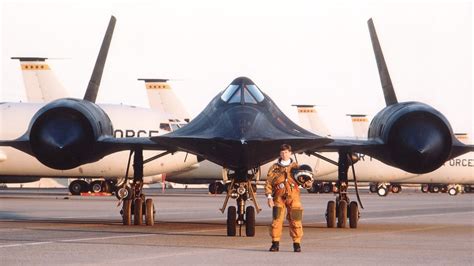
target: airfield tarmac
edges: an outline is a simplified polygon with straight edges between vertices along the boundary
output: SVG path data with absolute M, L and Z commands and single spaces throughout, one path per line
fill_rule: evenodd
M 454 197 L 446 194 L 426 194 L 413 190 L 382 197 L 365 192 L 361 195 L 365 210 L 361 210 L 361 218 L 358 229 L 326 228 L 324 214 L 327 201 L 335 199 L 333 195 L 301 193 L 304 207 L 304 236 L 302 244 L 302 253 L 293 253 L 287 226 L 284 230 L 279 253 L 271 253 L 267 251 L 271 243 L 268 233 L 268 225 L 271 219 L 271 212 L 261 194 L 258 198 L 263 210 L 257 217 L 256 237 L 226 237 L 225 216 L 218 211 L 224 199 L 223 195 L 208 195 L 203 189 L 169 189 L 163 194 L 158 190 L 144 191 L 154 199 L 157 210 L 155 226 L 122 226 L 116 197 L 90 197 L 68 196 L 65 190 L 35 190 L 0 190 L 0 265 L 154 265 L 158 264 L 169 265 L 183 264 L 190 265 L 229 265 L 277 265 L 284 264 L 307 265 L 347 264 L 354 265 L 408 265 L 419 264 L 442 265 L 472 265 L 474 257 L 474 194 L 462 194 Z

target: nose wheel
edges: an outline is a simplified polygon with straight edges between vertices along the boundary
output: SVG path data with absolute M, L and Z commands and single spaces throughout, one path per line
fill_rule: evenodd
M 254 206 L 247 206 L 245 213 L 245 219 L 238 217 L 237 212 L 237 208 L 234 206 L 229 206 L 227 210 L 227 236 L 236 236 L 237 232 L 237 225 L 239 228 L 239 236 L 242 236 L 242 226 L 245 225 L 245 234 L 247 237 L 251 237 L 255 236 L 255 227 L 256 221 L 255 217 L 256 215 Z
M 227 210 L 227 236 L 236 236 L 237 217 L 237 213 L 236 208 L 235 206 L 229 206 Z
M 237 182 L 233 179 L 228 188 L 227 195 L 222 208 L 220 209 L 223 213 L 230 198 L 236 199 L 237 206 L 229 206 L 227 209 L 227 236 L 237 236 L 237 226 L 239 230 L 239 236 L 242 236 L 242 230 L 245 225 L 245 235 L 249 237 L 255 236 L 256 212 L 259 212 L 260 210 L 256 201 L 255 192 L 254 188 L 249 180 L 242 182 Z M 255 206 L 245 206 L 248 200 L 252 200 Z

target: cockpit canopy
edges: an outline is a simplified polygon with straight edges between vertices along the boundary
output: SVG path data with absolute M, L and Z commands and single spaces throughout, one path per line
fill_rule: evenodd
M 250 79 L 243 77 L 234 80 L 226 89 L 222 94 L 221 99 L 225 102 L 229 103 L 252 104 L 256 104 L 261 102 L 264 100 L 264 96 L 260 90 Z

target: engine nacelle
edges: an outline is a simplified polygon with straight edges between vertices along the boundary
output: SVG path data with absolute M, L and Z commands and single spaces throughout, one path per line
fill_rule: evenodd
M 105 155 L 99 151 L 96 143 L 99 138 L 106 135 L 113 136 L 113 126 L 107 114 L 98 106 L 92 102 L 81 100 L 68 98 L 54 101 L 46 105 L 38 111 L 32 119 L 29 128 L 31 149 L 36 158 L 42 163 L 47 166 L 56 169 L 64 170 L 73 168 L 86 163 L 94 162 L 102 158 Z
M 389 147 L 386 152 L 373 154 L 372 156 L 390 165 L 395 166 L 411 173 L 425 173 L 430 172 L 440 167 L 449 157 L 451 152 L 453 140 L 453 135 L 451 127 L 448 121 L 441 113 L 430 106 L 423 103 L 415 102 L 407 102 L 403 103 L 399 103 L 388 106 L 378 113 L 373 119 L 369 128 L 368 137 L 381 139 Z

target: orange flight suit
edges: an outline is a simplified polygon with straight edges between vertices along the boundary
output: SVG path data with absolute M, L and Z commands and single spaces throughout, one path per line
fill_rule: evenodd
M 294 243 L 301 243 L 301 239 L 303 235 L 302 220 L 303 209 L 301 204 L 299 188 L 290 170 L 299 166 L 296 162 L 291 161 L 291 162 L 288 166 L 284 166 L 277 162 L 270 168 L 268 173 L 265 188 L 265 194 L 273 197 L 274 204 L 273 211 L 273 220 L 270 229 L 270 236 L 272 237 L 272 241 L 280 241 L 285 213 L 285 206 L 287 210 L 287 219 L 289 223 L 290 235 L 292 238 Z

